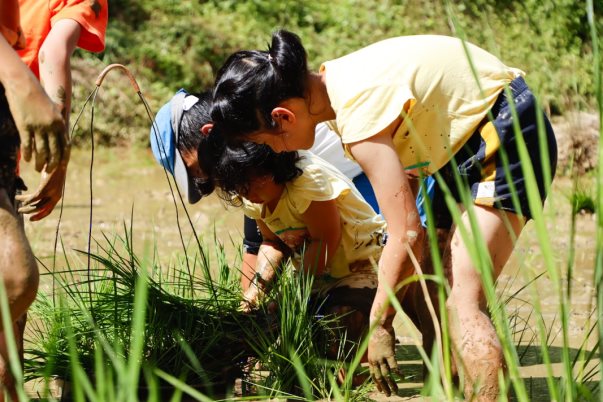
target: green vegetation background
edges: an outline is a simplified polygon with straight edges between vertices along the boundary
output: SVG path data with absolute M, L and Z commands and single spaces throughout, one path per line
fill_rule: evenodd
M 310 67 L 316 70 L 322 61 L 334 58 L 381 39 L 397 35 L 430 34 L 455 35 L 449 15 L 455 15 L 467 39 L 497 55 L 508 65 L 527 71 L 527 80 L 551 114 L 562 114 L 569 110 L 590 109 L 594 103 L 592 46 L 586 12 L 586 1 L 566 0 L 459 0 L 455 1 L 433 0 L 308 0 L 195 0 L 111 0 L 106 51 L 98 56 L 79 51 L 74 65 L 75 92 L 74 113 L 78 112 L 89 93 L 93 90 L 96 77 L 106 64 L 123 63 L 133 72 L 154 113 L 180 86 L 194 92 L 211 88 L 214 75 L 228 55 L 234 51 L 247 48 L 266 49 L 269 43 L 271 32 L 280 27 L 294 31 L 300 35 L 308 51 Z M 95 142 L 110 145 L 146 145 L 150 123 L 138 98 L 125 79 L 108 79 L 103 86 L 95 122 Z M 85 113 L 74 138 L 77 144 L 90 144 L 88 117 Z M 598 32 L 603 32 L 603 2 L 594 1 Z

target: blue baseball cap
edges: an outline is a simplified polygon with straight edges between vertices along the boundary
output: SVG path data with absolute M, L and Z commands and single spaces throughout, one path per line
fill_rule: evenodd
M 150 132 L 150 141 L 153 154 L 159 164 L 172 174 L 181 193 L 185 195 L 189 203 L 193 204 L 199 201 L 202 196 L 194 183 L 193 178 L 189 176 L 186 166 L 177 147 L 179 135 L 180 123 L 184 112 L 190 109 L 199 100 L 196 96 L 188 94 L 184 89 L 180 89 L 168 102 L 161 107 L 154 120 Z

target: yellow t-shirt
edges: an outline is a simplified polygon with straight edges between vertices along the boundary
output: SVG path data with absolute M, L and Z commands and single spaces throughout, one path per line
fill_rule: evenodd
M 298 151 L 302 158 L 296 165 L 304 171 L 302 175 L 287 183 L 276 208 L 272 212 L 262 204 L 256 204 L 243 199 L 244 213 L 251 218 L 261 220 L 286 244 L 295 252 L 300 252 L 309 234 L 302 217 L 312 201 L 322 201 L 335 200 L 341 219 L 342 240 L 324 273 L 334 278 L 342 278 L 354 272 L 355 266 L 366 268 L 366 262 L 372 257 L 376 263 L 381 255 L 381 241 L 386 225 L 381 216 L 377 215 L 348 178 L 332 165 L 308 151 Z
M 484 50 L 465 42 L 470 58 L 475 70 L 474 74 L 461 40 L 453 37 L 430 35 L 418 35 L 393 38 L 381 41 L 337 59 L 325 62 L 320 68 L 326 75 L 326 85 L 331 104 L 337 116 L 332 126 L 341 137 L 344 145 L 369 138 L 384 129 L 400 116 L 404 120 L 395 133 L 393 140 L 401 162 L 406 168 L 421 167 L 430 175 L 446 164 L 468 139 L 493 105 L 504 86 L 524 72 L 506 66 L 494 56 Z

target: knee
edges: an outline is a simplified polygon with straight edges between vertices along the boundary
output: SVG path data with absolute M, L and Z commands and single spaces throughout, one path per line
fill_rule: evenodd
M 37 266 L 34 260 L 34 262 L 26 268 L 24 268 L 22 272 L 5 276 L 4 281 L 7 296 L 12 317 L 16 319 L 25 313 L 36 297 L 39 283 L 39 276 Z
M 6 250 L 12 253 L 13 258 L 11 258 L 9 263 L 1 267 L 1 273 L 12 318 L 14 320 L 24 314 L 36 298 L 39 281 L 39 274 L 37 264 L 27 243 L 24 248 Z

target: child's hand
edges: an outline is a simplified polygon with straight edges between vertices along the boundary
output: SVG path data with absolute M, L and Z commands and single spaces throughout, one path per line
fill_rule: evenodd
M 241 311 L 248 313 L 257 308 L 258 305 L 261 298 L 264 294 L 258 287 L 252 284 L 244 294 L 240 306 Z
M 378 390 L 390 396 L 392 392 L 397 393 L 398 389 L 397 385 L 391 374 L 396 373 L 399 377 L 400 375 L 395 357 L 395 339 L 393 327 L 389 326 L 377 325 L 370 336 L 368 348 L 368 357 L 370 372 Z
M 19 81 L 5 86 L 7 99 L 9 103 L 11 112 L 20 135 L 22 154 L 25 161 L 29 161 L 34 157 L 36 170 L 41 171 L 45 166 L 45 171 L 50 174 L 63 160 L 68 143 L 65 123 L 58 107 L 46 94 L 33 74 L 21 74 Z

